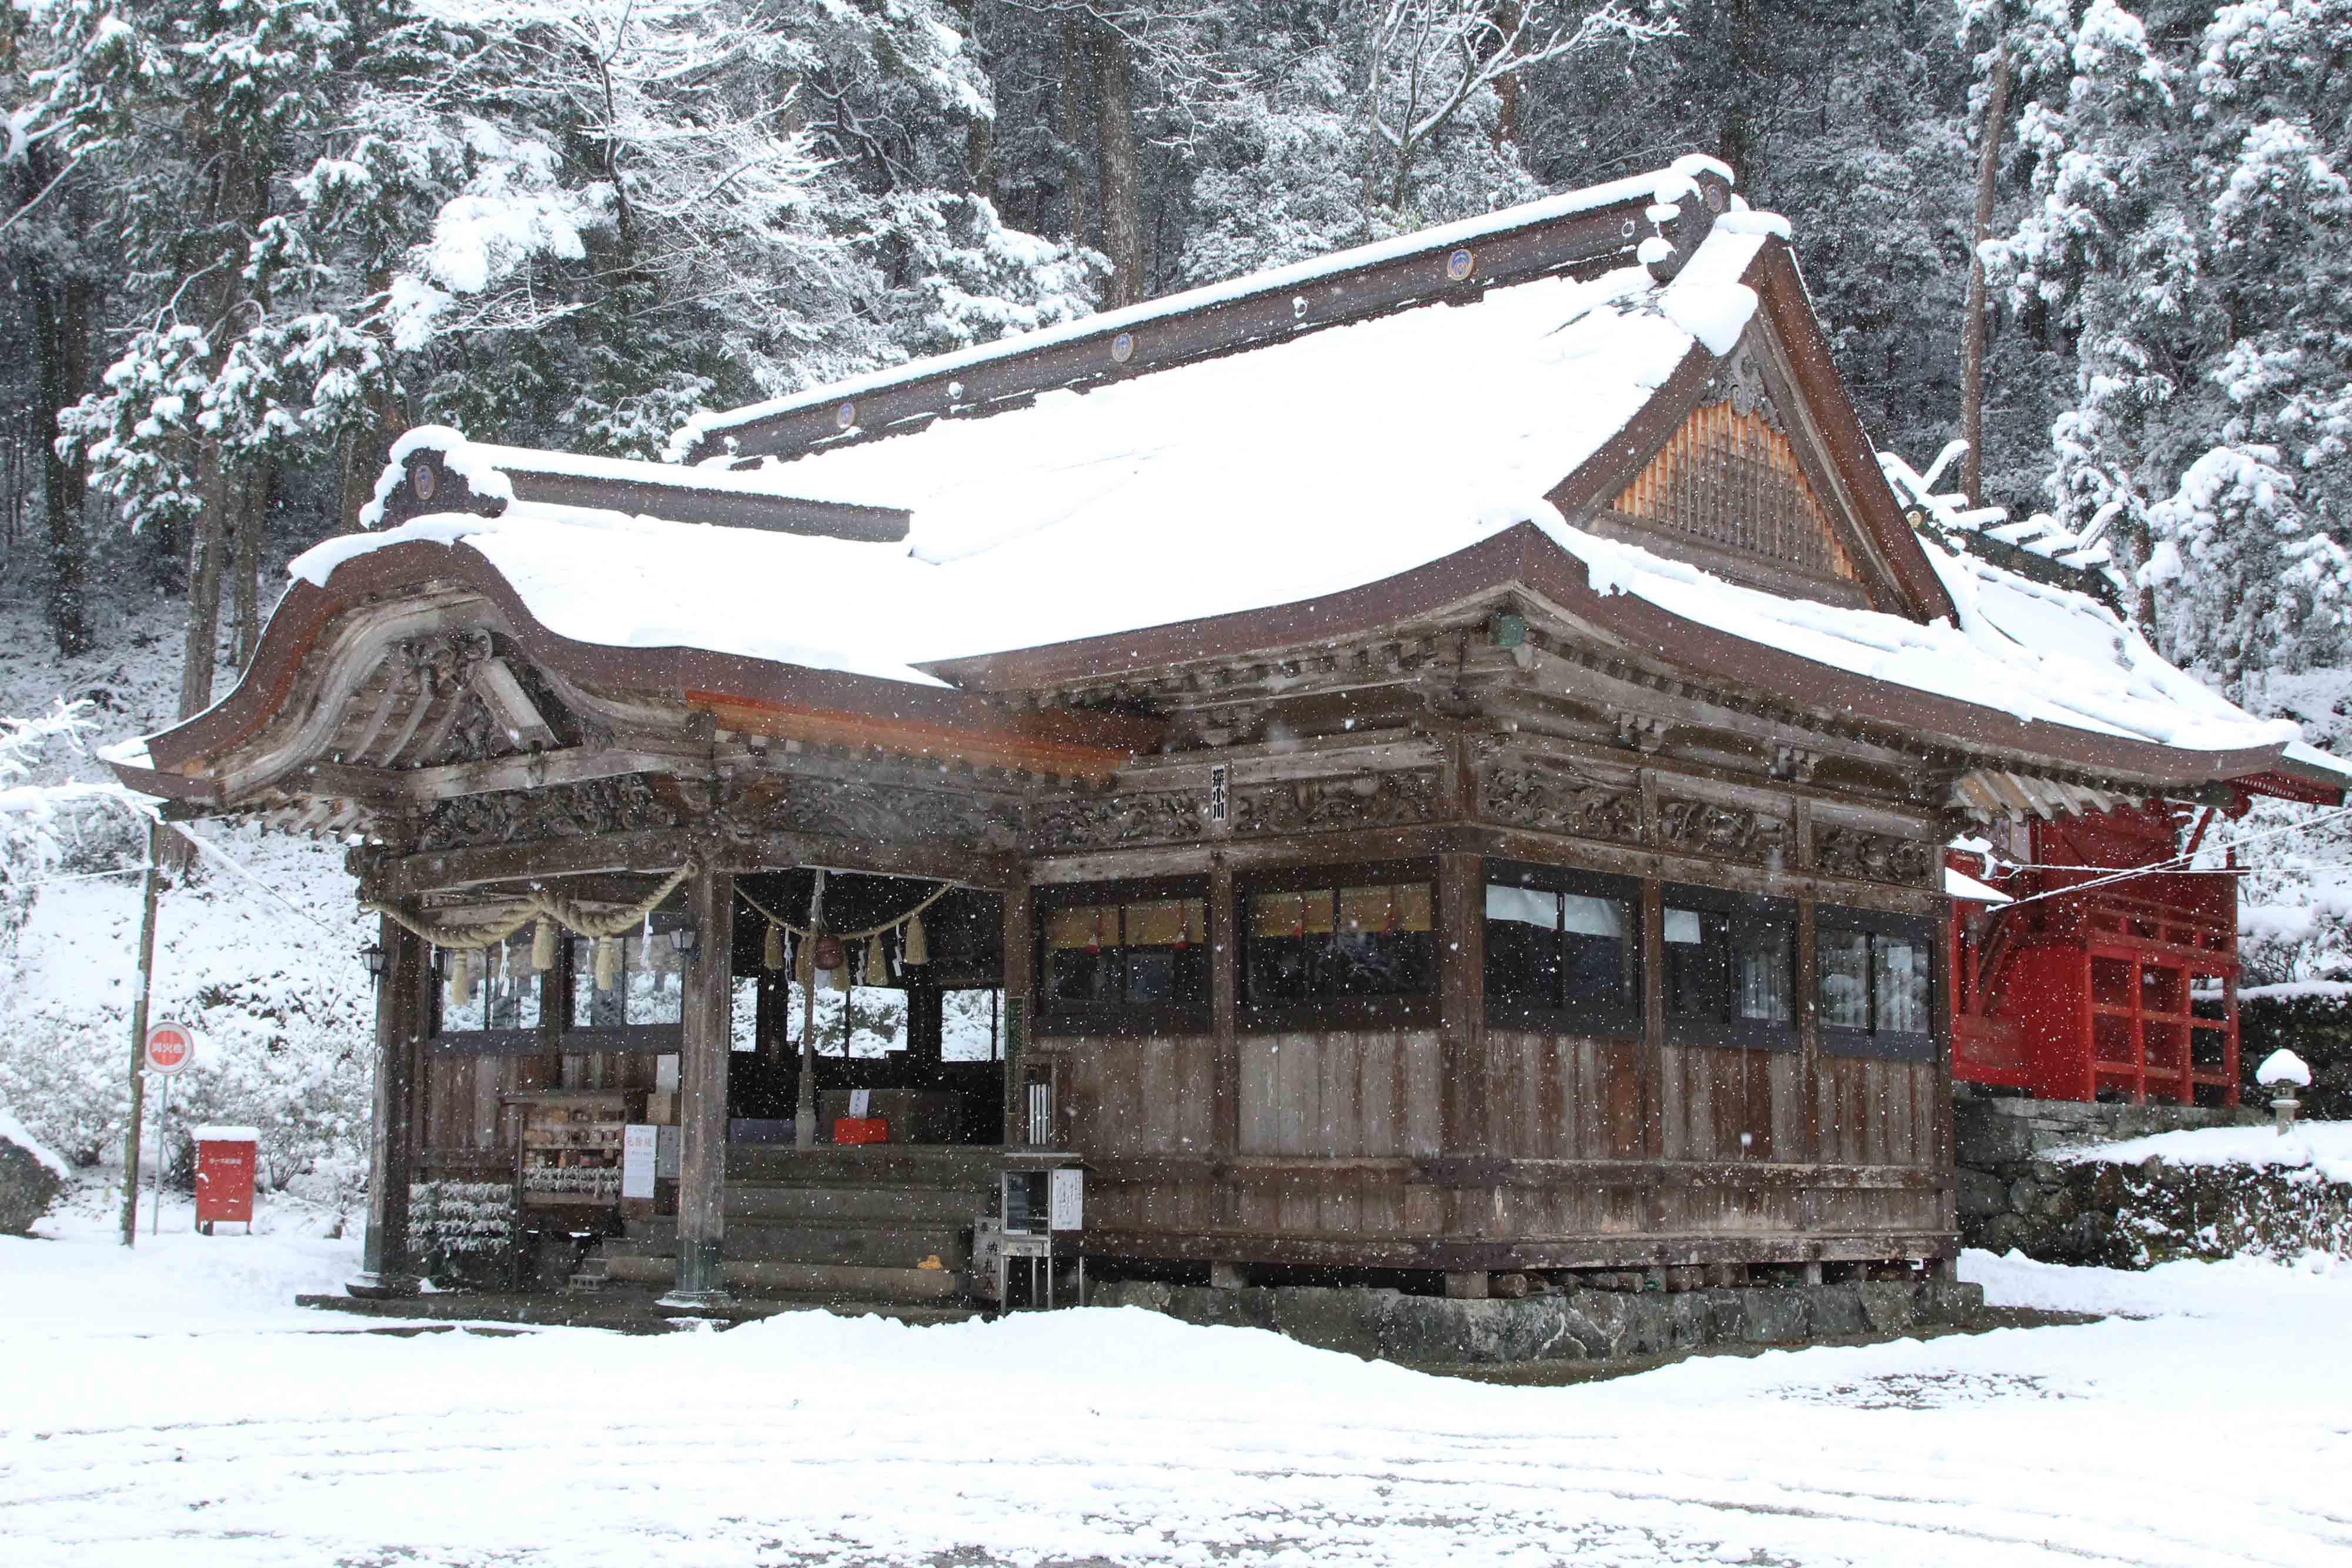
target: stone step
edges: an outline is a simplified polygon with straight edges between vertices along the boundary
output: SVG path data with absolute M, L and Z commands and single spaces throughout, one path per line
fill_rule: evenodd
M 824 1223 L 770 1222 L 731 1219 L 728 1222 L 724 1249 L 728 1257 L 757 1261 L 849 1264 L 911 1268 L 934 1256 L 947 1268 L 961 1269 L 969 1260 L 969 1244 L 963 1228 L 953 1225 L 887 1221 Z M 677 1244 L 674 1226 L 664 1233 L 606 1239 L 600 1249 L 603 1258 L 676 1258 Z
M 855 1300 L 883 1303 L 950 1302 L 961 1301 L 968 1292 L 961 1271 L 730 1260 L 724 1265 L 730 1289 L 763 1299 L 772 1295 L 804 1296 L 825 1301 Z M 620 1257 L 608 1260 L 608 1275 L 618 1281 L 666 1285 L 675 1279 L 675 1260 L 657 1258 Z
M 872 1145 L 798 1150 L 786 1147 L 731 1145 L 726 1155 L 726 1177 L 730 1186 L 740 1183 L 793 1186 L 807 1185 L 853 1186 L 901 1186 L 961 1189 L 982 1194 L 993 1190 L 1003 1151 L 992 1147 L 937 1145 Z
M 987 1209 L 987 1196 L 952 1189 L 895 1186 L 743 1184 L 729 1184 L 725 1211 L 730 1225 L 738 1219 L 749 1222 L 848 1222 L 884 1221 L 966 1225 Z

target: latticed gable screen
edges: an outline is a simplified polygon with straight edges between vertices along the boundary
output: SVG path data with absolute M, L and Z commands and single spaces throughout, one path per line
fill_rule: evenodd
M 1696 408 L 1614 503 L 1615 510 L 1718 549 L 1742 552 L 1811 576 L 1856 580 L 1856 568 L 1808 482 L 1787 437 L 1758 412 L 1741 413 L 1728 401 Z

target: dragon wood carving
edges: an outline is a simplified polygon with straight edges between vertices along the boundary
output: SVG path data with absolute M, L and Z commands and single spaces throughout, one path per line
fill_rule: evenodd
M 1201 837 L 1206 831 L 1206 795 L 1185 792 L 1046 801 L 1032 812 L 1029 840 L 1037 850 L 1047 852 L 1091 849 L 1137 843 L 1172 841 Z
M 633 775 L 574 783 L 549 785 L 533 789 L 458 797 L 436 802 L 422 819 L 416 839 L 419 850 L 436 851 L 519 842 L 607 836 L 625 832 L 680 827 L 682 816 L 655 792 L 643 775 Z
M 1791 838 L 1790 822 L 1760 810 L 1701 801 L 1668 800 L 1659 807 L 1659 832 L 1662 844 L 1714 857 L 1769 863 L 1785 862 Z
M 1484 814 L 1492 821 L 1535 831 L 1634 842 L 1640 838 L 1641 811 L 1638 792 L 1630 782 L 1616 788 L 1578 773 L 1541 771 L 1531 768 L 1496 768 L 1486 775 L 1482 794 Z
M 719 812 L 719 831 L 740 842 L 769 833 L 802 834 L 885 842 L 954 843 L 994 850 L 1010 849 L 1017 834 L 1012 809 L 992 801 L 935 790 L 895 788 L 866 783 L 800 780 L 785 782 L 778 792 L 731 805 Z
M 1864 880 L 1915 884 L 1926 880 L 1936 857 L 1929 843 L 1888 834 L 1817 824 L 1813 836 L 1813 862 L 1816 869 L 1829 874 Z
M 1434 772 L 1394 772 L 1276 783 L 1237 791 L 1233 810 L 1233 832 L 1237 835 L 1261 835 L 1403 825 L 1429 821 L 1435 815 L 1438 777 Z

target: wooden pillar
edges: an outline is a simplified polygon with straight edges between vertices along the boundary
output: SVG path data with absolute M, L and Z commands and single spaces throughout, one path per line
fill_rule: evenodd
M 1008 1148 L 1028 1144 L 1026 1092 L 1027 1048 L 1031 1019 L 1034 939 L 1032 930 L 1033 894 L 1025 883 L 1005 889 L 1003 900 L 1003 1026 L 1004 1144 Z
M 1822 1147 L 1820 1104 L 1821 1062 L 1819 1022 L 1819 961 L 1816 923 L 1817 902 L 1811 893 L 1803 893 L 1797 899 L 1796 1007 L 1793 1013 L 1798 1022 L 1802 1066 L 1800 1080 L 1807 1145 L 1799 1156 L 1811 1163 L 1820 1162 Z
M 1451 852 L 1439 855 L 1435 925 L 1441 1075 L 1440 1141 L 1444 1155 L 1485 1153 L 1488 1145 L 1487 1073 L 1484 1048 L 1483 981 L 1484 891 L 1482 860 L 1475 854 Z
M 727 1095 L 732 999 L 733 892 L 730 873 L 699 870 L 688 883 L 688 917 L 698 937 L 682 977 L 682 1018 L 679 1079 L 679 1183 L 676 1288 L 665 1301 L 693 1305 L 725 1296 L 723 1264 Z
M 383 916 L 379 938 L 386 955 L 385 972 L 378 987 L 368 1204 L 362 1272 L 345 1286 L 354 1298 L 386 1299 L 416 1293 L 419 1283 L 411 1270 L 409 1224 L 413 1142 L 418 1055 L 431 1015 L 431 971 L 425 940 Z
M 1211 1147 L 1213 1154 L 1229 1157 L 1238 1151 L 1239 1097 L 1238 1016 L 1240 944 L 1236 927 L 1239 919 L 1233 868 L 1223 852 L 1213 855 L 1206 918 L 1206 934 L 1210 947 L 1211 1017 L 1214 1064 L 1212 1088 Z

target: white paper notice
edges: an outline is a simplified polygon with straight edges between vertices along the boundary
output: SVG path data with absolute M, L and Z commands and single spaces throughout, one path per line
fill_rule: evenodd
M 649 1199 L 655 1197 L 658 1129 L 653 1124 L 629 1124 L 625 1127 L 621 1196 L 625 1199 Z
M 849 1117 L 856 1119 L 866 1118 L 870 1113 L 871 1093 L 870 1089 L 855 1089 L 850 1091 Z
M 1083 1229 L 1083 1171 L 1076 1168 L 1057 1168 L 1051 1172 L 1049 1197 L 1049 1228 L 1054 1231 L 1076 1231 Z

